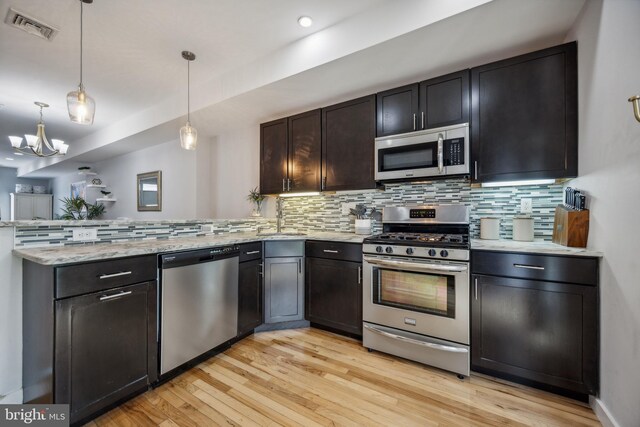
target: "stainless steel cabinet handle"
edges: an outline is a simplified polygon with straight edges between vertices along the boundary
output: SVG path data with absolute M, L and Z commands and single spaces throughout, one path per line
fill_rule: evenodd
M 286 190 L 285 178 L 283 178 L 282 181 L 282 191 L 285 192 Z
M 417 116 L 414 112 L 413 117 L 413 129 L 414 131 L 417 130 Z
M 425 129 L 425 112 L 423 112 L 425 111 L 421 112 L 421 129 Z
M 475 300 L 478 300 L 478 279 L 476 278 L 474 279 L 475 287 Z
M 325 253 L 329 253 L 338 254 L 339 252 L 338 250 L 334 250 L 324 249 L 323 252 Z
M 362 267 L 360 266 L 358 266 L 358 284 L 361 285 L 362 283 Z
M 478 178 L 478 163 L 476 160 L 474 163 L 474 174 L 475 178 L 473 179 L 477 180 Z
M 260 267 L 259 274 L 261 276 L 263 276 L 264 272 L 264 264 L 262 263 L 260 263 L 259 266 Z
M 327 180 L 326 176 L 322 178 L 321 186 L 321 190 L 325 190 L 326 188 L 326 182 Z
M 105 295 L 99 298 L 100 301 L 103 301 L 112 299 L 125 296 L 130 294 L 133 292 L 131 291 L 124 291 L 119 293 L 110 295 Z
M 438 167 L 439 173 L 442 173 L 444 168 L 443 157 L 443 144 L 444 138 L 442 134 L 438 135 L 437 155 Z
M 541 266 L 530 265 L 518 264 L 513 264 L 514 267 L 519 268 L 529 269 L 536 270 L 545 270 L 545 267 Z
M 99 278 L 100 280 L 105 279 L 122 276 L 128 275 L 132 274 L 132 271 L 125 271 L 127 272 L 122 272 L 110 274 L 104 274 L 99 276 Z
M 251 255 L 260 253 L 260 251 L 258 250 L 254 251 L 245 252 L 246 255 Z
M 426 347 L 438 350 L 456 353 L 468 353 L 468 349 L 444 345 L 435 343 L 431 343 L 417 340 L 399 335 L 380 330 L 374 327 L 365 324 L 364 327 L 369 330 L 380 335 L 390 338 L 402 341 L 409 343 Z
M 298 265 L 299 273 L 303 272 L 301 270 L 301 259 L 298 259 Z
M 287 191 L 290 191 L 291 184 L 291 180 L 289 179 L 287 179 Z

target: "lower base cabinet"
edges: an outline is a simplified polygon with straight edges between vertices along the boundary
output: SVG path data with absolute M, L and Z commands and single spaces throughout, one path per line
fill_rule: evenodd
M 266 241 L 265 246 L 264 277 L 265 296 L 264 301 L 265 324 L 304 320 L 304 241 Z
M 360 244 L 308 241 L 306 249 L 305 311 L 305 318 L 313 323 L 321 325 L 349 334 L 362 336 L 362 248 Z
M 471 328 L 472 342 L 472 370 L 522 383 L 584 400 L 598 391 L 599 361 L 597 259 L 543 256 L 520 254 L 477 252 L 472 255 L 472 314 Z M 578 283 L 566 282 L 573 277 Z
M 264 296 L 262 278 L 263 272 L 262 249 L 262 242 L 240 245 L 241 252 L 239 265 L 238 308 L 238 337 L 250 332 L 262 324 L 264 315 L 263 310 Z
M 143 256 L 57 267 L 41 265 L 25 260 L 23 264 L 23 397 L 24 403 L 43 404 L 70 404 L 70 423 L 75 424 L 92 417 L 135 394 L 146 390 L 157 378 L 157 264 L 155 256 Z

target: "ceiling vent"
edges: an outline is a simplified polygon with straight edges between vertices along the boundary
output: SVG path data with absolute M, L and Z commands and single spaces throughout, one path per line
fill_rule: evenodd
M 7 24 L 43 39 L 52 40 L 59 31 L 58 29 L 23 13 L 12 8 L 9 8 L 5 21 Z

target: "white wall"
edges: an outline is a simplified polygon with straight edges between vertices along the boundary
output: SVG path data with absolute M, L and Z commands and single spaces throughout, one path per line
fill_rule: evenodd
M 631 104 L 627 100 L 630 96 L 640 94 L 640 0 L 589 0 L 567 40 L 578 40 L 579 70 L 579 178 L 571 181 L 568 185 L 587 191 L 590 199 L 590 224 L 589 247 L 604 252 L 600 275 L 601 323 L 601 384 L 599 405 L 604 407 L 621 427 L 635 427 L 640 425 L 640 264 L 637 259 L 640 254 L 640 124 L 633 117 Z
M 0 219 L 10 221 L 10 193 L 15 192 L 15 185 L 18 183 L 32 185 L 42 185 L 46 187 L 48 193 L 50 184 L 49 179 L 41 179 L 17 178 L 17 168 L 0 167 Z
M 116 157 L 91 165 L 92 169 L 112 193 L 112 197 L 118 200 L 113 203 L 106 203 L 106 212 L 102 219 L 114 219 L 121 217 L 136 219 L 182 219 L 211 218 L 210 202 L 212 189 L 210 183 L 210 153 L 211 141 L 200 137 L 197 151 L 182 150 L 178 140 L 171 141 L 151 147 Z M 137 212 L 137 202 L 136 177 L 138 173 L 162 170 L 162 212 Z M 60 198 L 69 196 L 71 183 L 82 179 L 75 173 L 52 180 L 53 192 L 58 196 L 54 202 L 54 214 L 60 213 Z M 93 203 L 96 196 L 101 197 L 99 190 L 90 189 L 87 194 L 87 201 Z
M 258 122 L 236 131 L 218 136 L 212 144 L 211 151 L 211 180 L 213 187 L 211 203 L 213 218 L 244 218 L 250 216 L 253 206 L 246 198 L 250 190 L 259 186 L 260 148 L 260 127 Z M 273 198 L 269 197 L 263 207 L 263 216 L 274 216 L 275 204 Z
M 22 264 L 20 259 L 12 255 L 14 232 L 12 227 L 0 227 L 0 404 L 22 403 L 22 297 Z

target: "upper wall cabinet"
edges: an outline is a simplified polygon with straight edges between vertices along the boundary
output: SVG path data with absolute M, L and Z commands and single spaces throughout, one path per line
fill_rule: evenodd
M 261 134 L 260 190 L 262 194 L 272 194 L 290 192 L 320 191 L 321 139 L 321 110 L 317 109 L 306 113 L 261 124 Z
M 322 189 L 330 191 L 365 189 L 375 188 L 374 171 L 375 108 L 375 94 L 331 106 L 322 109 Z
M 457 72 L 418 83 L 389 90 L 377 94 L 377 137 L 398 134 L 468 122 L 469 118 L 469 69 Z
M 577 176 L 577 62 L 576 43 L 574 42 L 481 66 L 471 70 L 472 103 L 472 176 L 476 182 L 503 181 L 554 178 L 567 178 Z

